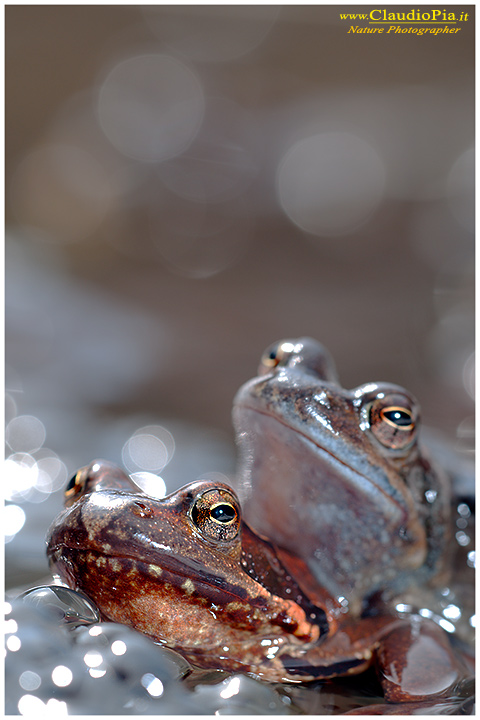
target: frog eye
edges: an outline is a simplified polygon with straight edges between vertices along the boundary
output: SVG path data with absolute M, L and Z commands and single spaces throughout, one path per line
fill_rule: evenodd
M 224 542 L 232 540 L 238 535 L 241 523 L 239 504 L 234 495 L 225 489 L 214 489 L 206 492 L 196 499 L 191 511 L 191 517 L 195 525 L 206 538 L 217 541 Z
M 386 394 L 380 393 L 370 406 L 369 417 L 369 423 L 372 433 L 381 444 L 391 449 L 405 449 L 414 441 L 418 424 L 418 410 L 414 403 L 407 397 L 398 393 Z
M 72 504 L 74 501 L 84 490 L 87 477 L 87 475 L 84 468 L 82 468 L 71 478 L 66 487 L 64 495 L 65 503 L 67 506 Z
M 269 372 L 278 366 L 283 366 L 287 365 L 289 359 L 294 351 L 296 346 L 290 341 L 283 340 L 272 345 L 263 353 L 258 370 L 258 374 L 264 374 Z

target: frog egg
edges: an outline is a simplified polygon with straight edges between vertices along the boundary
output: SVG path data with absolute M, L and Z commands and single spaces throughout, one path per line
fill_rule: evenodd
M 59 586 L 39 586 L 23 592 L 20 597 L 25 603 L 37 607 L 46 611 L 59 620 L 72 627 L 80 625 L 87 625 L 99 622 L 99 611 L 95 606 L 87 597 L 80 593 L 65 587 Z
M 185 664 L 182 660 L 183 671 L 173 660 L 174 653 L 166 653 L 147 638 L 125 627 L 113 624 L 80 625 L 69 630 L 48 607 L 16 599 L 7 605 L 6 622 L 5 696 L 7 713 L 49 717 L 56 714 L 173 714 L 177 712 L 194 715 L 196 709 L 190 697 L 175 679 L 185 671 Z
M 42 660 L 46 654 L 53 654 L 58 655 L 63 652 L 67 652 L 69 647 L 68 635 L 61 627 L 53 616 L 36 607 L 25 604 L 20 599 L 14 599 L 9 606 L 9 611 L 6 617 L 6 633 L 5 638 L 8 658 L 10 654 L 20 657 L 30 657 L 33 661 Z
M 245 715 L 258 714 L 260 707 L 262 714 L 280 715 L 289 714 L 288 706 L 285 701 L 271 686 L 244 675 L 232 675 L 219 684 L 213 685 L 198 685 L 193 692 L 198 706 L 210 706 L 211 714 Z
M 159 697 L 162 693 L 155 694 L 161 684 L 165 688 L 191 672 L 190 664 L 176 653 L 154 643 L 144 635 L 130 628 L 114 623 L 100 623 L 87 628 L 79 628 L 74 635 L 76 647 L 83 653 L 87 664 L 98 667 L 101 662 L 103 667 L 108 665 L 125 686 L 138 690 L 143 694 L 145 688 L 151 697 Z M 101 658 L 99 665 L 95 665 L 95 657 Z
M 6 618 L 5 691 L 5 709 L 7 714 L 30 714 L 38 715 L 53 710 L 53 703 L 48 701 L 63 702 L 62 694 L 74 694 L 80 690 L 81 682 L 80 666 L 78 660 L 72 655 L 69 634 L 60 627 L 55 619 L 35 607 L 26 604 L 17 599 L 11 603 Z
M 191 672 L 191 667 L 185 660 L 172 651 L 159 646 L 140 633 L 116 623 L 101 623 L 88 627 L 77 628 L 74 634 L 75 644 L 89 668 L 89 674 L 100 679 L 102 685 L 108 686 L 107 693 L 115 692 L 118 684 L 118 692 L 126 694 L 121 713 L 138 714 L 198 714 L 198 707 L 191 696 L 180 684 L 178 680 Z

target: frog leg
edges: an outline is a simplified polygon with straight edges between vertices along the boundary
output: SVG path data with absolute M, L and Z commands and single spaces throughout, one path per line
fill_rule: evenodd
M 405 624 L 405 619 L 387 615 L 382 616 L 353 619 L 344 623 L 333 633 L 319 642 L 302 648 L 301 647 L 285 649 L 277 655 L 288 675 L 288 679 L 299 682 L 361 673 L 367 669 L 375 659 L 375 652 L 385 634 Z

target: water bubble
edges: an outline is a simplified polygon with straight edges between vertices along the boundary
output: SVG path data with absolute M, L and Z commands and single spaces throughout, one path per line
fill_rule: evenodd
M 198 79 L 187 66 L 170 56 L 158 54 L 147 54 L 129 58 L 118 63 L 108 75 L 101 88 L 98 103 L 98 111 L 102 129 L 112 144 L 123 154 L 142 162 L 159 162 L 172 157 L 184 151 L 196 135 L 204 114 L 204 100 L 202 88 Z
M 384 164 L 375 149 L 360 137 L 344 132 L 326 132 L 297 141 L 287 152 L 280 163 L 277 179 L 277 194 L 283 210 L 294 223 L 304 230 L 318 236 L 335 236 L 347 234 L 366 222 L 382 200 L 385 184 L 385 169 Z
M 97 609 L 89 599 L 82 594 L 66 587 L 53 585 L 51 586 L 40 586 L 32 588 L 21 594 L 20 599 L 26 604 L 42 610 L 47 610 L 53 617 L 61 619 L 63 623 L 73 627 L 81 625 L 88 625 L 99 622 L 99 613 Z

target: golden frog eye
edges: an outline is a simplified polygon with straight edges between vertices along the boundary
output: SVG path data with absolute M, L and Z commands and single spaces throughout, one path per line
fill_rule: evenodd
M 207 491 L 196 500 L 191 511 L 191 517 L 198 530 L 208 539 L 221 542 L 227 542 L 233 540 L 239 533 L 241 522 L 239 505 L 234 495 L 227 490 L 218 488 Z
M 418 415 L 417 406 L 408 398 L 398 393 L 386 394 L 381 393 L 373 402 L 370 408 L 369 417 L 370 429 L 378 441 L 386 447 L 397 450 L 407 448 L 415 439 L 418 422 Z
M 71 478 L 67 485 L 65 489 L 64 496 L 65 504 L 68 506 L 72 504 L 83 491 L 85 488 L 86 481 L 88 476 L 85 468 L 82 468 Z
M 289 341 L 283 340 L 272 345 L 263 353 L 258 370 L 259 375 L 268 373 L 277 366 L 282 366 L 286 365 L 293 352 L 295 351 L 295 345 Z

